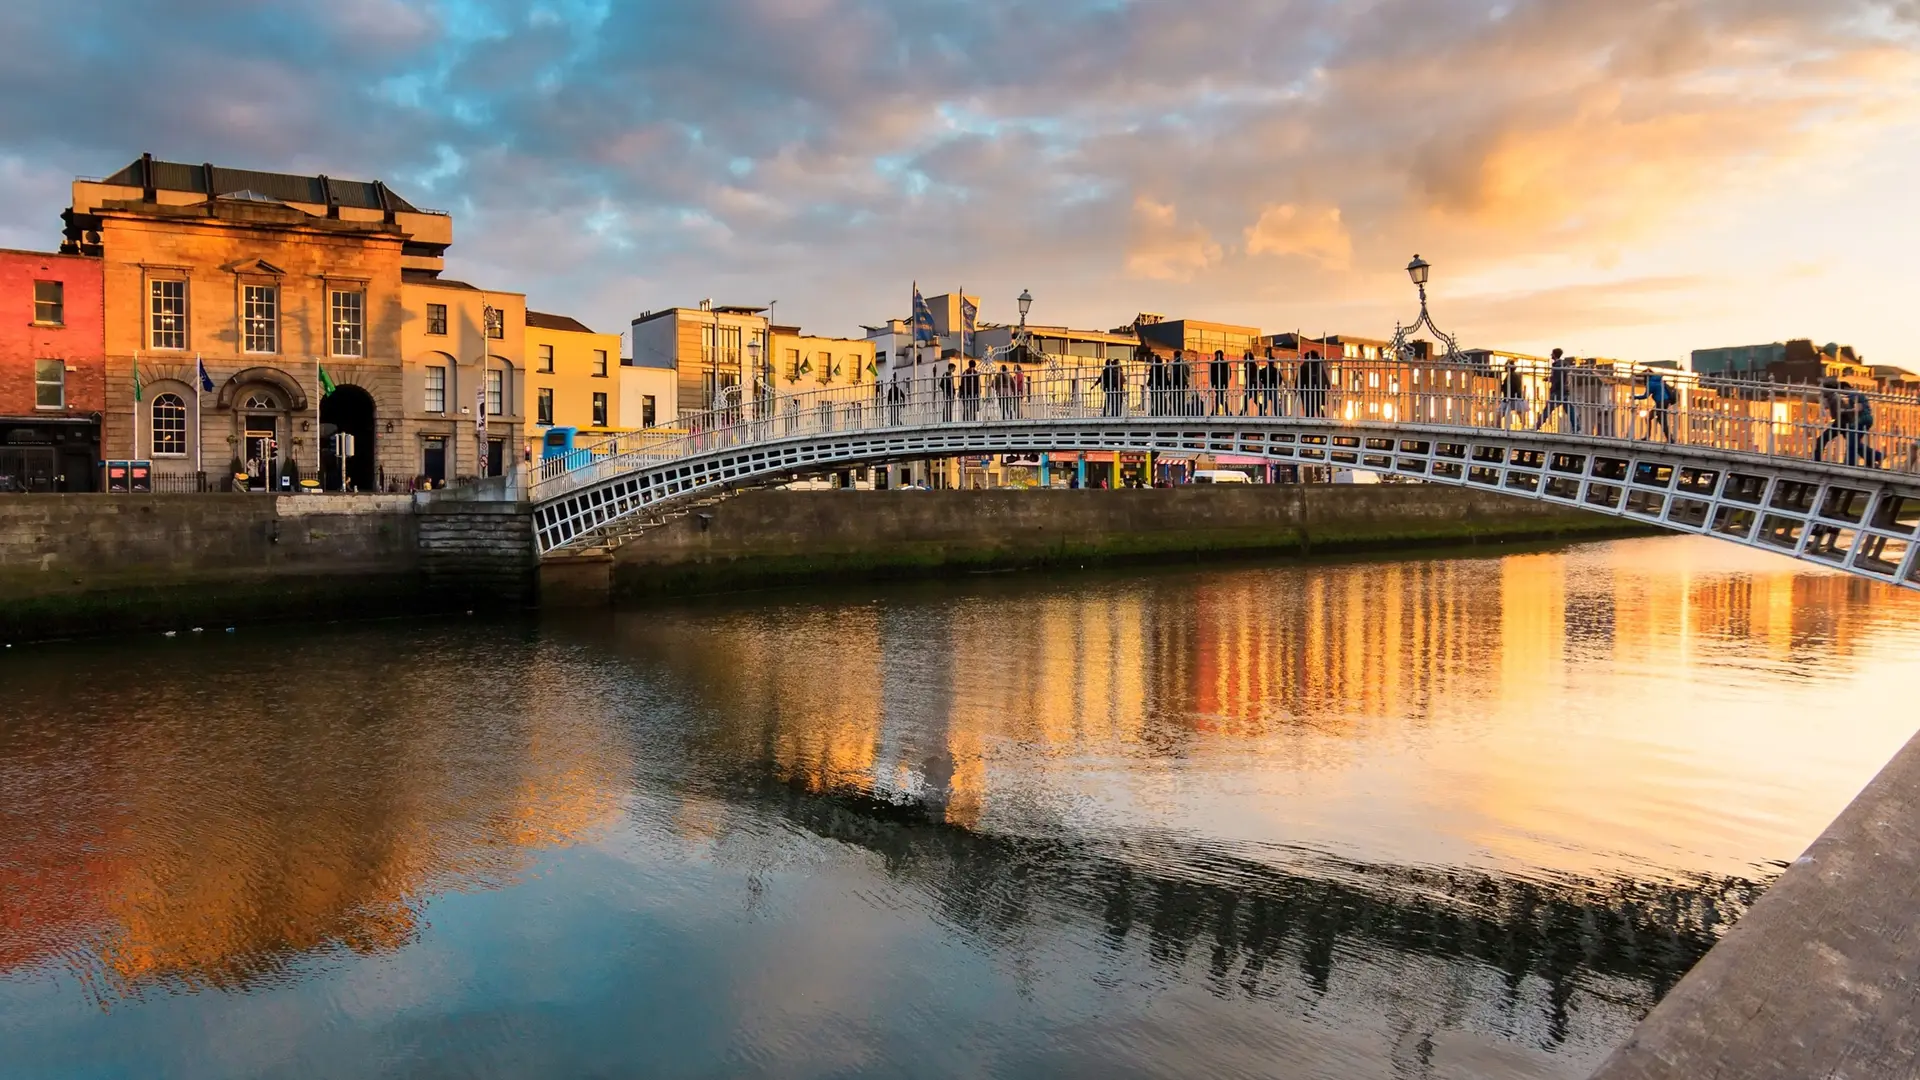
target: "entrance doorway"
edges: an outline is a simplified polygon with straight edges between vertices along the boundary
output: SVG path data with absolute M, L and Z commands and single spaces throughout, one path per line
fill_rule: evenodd
M 443 486 L 446 479 L 446 437 L 428 437 L 423 440 L 422 475 L 435 487 Z
M 321 435 L 321 482 L 324 490 L 344 490 L 349 483 L 357 491 L 368 492 L 377 490 L 379 482 L 375 449 L 376 429 L 376 407 L 371 395 L 358 385 L 340 385 L 322 399 L 320 407 Z M 351 436 L 352 452 L 343 463 L 336 455 L 336 441 L 334 436 L 340 434 Z
M 246 420 L 243 467 L 248 479 L 248 490 L 269 490 L 274 486 L 277 473 L 277 444 L 275 418 L 270 416 L 248 416 Z
M 492 477 L 504 475 L 505 457 L 505 439 L 489 439 L 487 443 L 487 464 L 486 475 Z

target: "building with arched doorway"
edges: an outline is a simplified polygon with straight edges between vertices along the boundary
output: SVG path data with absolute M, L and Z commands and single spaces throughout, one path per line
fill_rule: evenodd
M 108 178 L 75 180 L 63 251 L 96 256 L 103 267 L 106 380 L 102 456 L 151 459 L 162 491 L 195 482 L 220 490 L 237 482 L 255 490 L 287 490 L 316 478 L 329 489 L 402 490 L 424 473 L 431 441 L 456 435 L 475 394 L 490 432 L 466 429 L 474 441 L 448 450 L 446 477 L 475 475 L 486 462 L 489 437 L 518 445 L 517 386 L 524 303 L 514 294 L 489 294 L 439 277 L 453 230 L 449 215 L 416 207 L 382 183 L 164 162 L 146 155 Z M 429 410 L 433 368 L 438 368 L 442 413 Z M 462 295 L 460 302 L 425 299 L 425 292 Z M 415 339 L 433 339 L 438 349 L 418 346 Z

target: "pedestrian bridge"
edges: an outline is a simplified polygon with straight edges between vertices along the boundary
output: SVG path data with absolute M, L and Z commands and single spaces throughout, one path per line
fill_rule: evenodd
M 1555 502 L 1771 551 L 1920 590 L 1920 400 L 1884 394 L 1825 396 L 1817 387 L 1704 379 L 1663 369 L 1665 409 L 1645 395 L 1644 369 L 1578 367 L 1554 380 L 1543 365 L 1509 375 L 1469 363 L 1329 360 L 1269 368 L 1166 363 L 1081 366 L 1055 361 L 1013 380 L 916 378 L 795 393 L 777 393 L 682 418 L 676 427 L 619 434 L 540 465 L 531 491 L 540 554 L 615 547 L 664 512 L 732 489 L 855 466 L 967 455 L 1050 453 L 1066 465 L 1083 450 L 1245 456 L 1312 469 L 1351 469 Z

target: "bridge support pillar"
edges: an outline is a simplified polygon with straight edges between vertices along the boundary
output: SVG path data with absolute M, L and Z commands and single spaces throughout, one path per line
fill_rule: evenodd
M 578 609 L 608 607 L 611 603 L 614 556 L 609 552 L 597 550 L 591 552 L 554 554 L 542 558 L 539 569 L 539 603 L 542 608 L 561 609 Z

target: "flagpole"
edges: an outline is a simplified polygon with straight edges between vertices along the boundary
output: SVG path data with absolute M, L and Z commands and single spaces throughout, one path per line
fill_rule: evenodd
M 196 354 L 196 368 L 192 376 L 194 385 L 196 402 L 194 414 L 194 435 L 196 474 L 203 472 L 202 447 L 202 396 L 205 377 L 203 363 L 200 354 Z
M 129 459 L 137 459 L 139 455 L 138 448 L 138 436 L 141 389 L 139 371 L 139 353 L 137 349 L 134 351 L 133 366 L 132 446 Z

